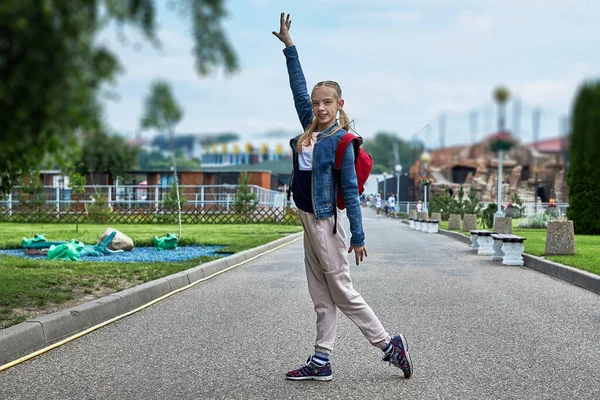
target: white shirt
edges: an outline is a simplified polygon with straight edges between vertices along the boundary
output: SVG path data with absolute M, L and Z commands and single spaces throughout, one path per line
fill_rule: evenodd
M 313 151 L 317 136 L 321 132 L 313 132 L 311 138 L 310 145 L 306 146 L 302 145 L 302 151 L 299 155 L 298 159 L 299 165 L 299 170 L 307 171 L 311 171 L 312 167 Z

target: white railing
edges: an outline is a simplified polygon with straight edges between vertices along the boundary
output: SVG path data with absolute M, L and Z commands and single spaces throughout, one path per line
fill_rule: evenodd
M 106 198 L 107 206 L 112 207 L 125 207 L 129 208 L 138 207 L 160 207 L 166 197 L 169 190 L 169 186 L 131 185 L 121 185 L 105 186 L 99 185 L 97 186 L 85 186 L 85 191 L 79 203 L 86 204 L 94 202 L 94 194 L 100 195 Z M 183 197 L 188 205 L 192 205 L 196 207 L 214 206 L 229 207 L 233 205 L 239 185 L 179 185 Z M 69 208 L 75 202 L 71 188 L 45 186 L 41 197 L 46 205 L 54 205 L 58 212 Z M 253 185 L 248 185 L 248 190 L 258 196 L 258 206 L 282 208 L 286 206 L 286 197 L 284 193 L 267 189 Z M 0 207 L 5 207 L 11 210 L 19 205 L 19 200 L 22 196 L 20 187 L 16 187 L 4 200 L 0 201 Z

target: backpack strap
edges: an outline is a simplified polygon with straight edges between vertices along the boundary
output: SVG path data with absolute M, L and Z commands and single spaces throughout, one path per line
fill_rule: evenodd
M 337 146 L 336 151 L 335 163 L 334 168 L 333 174 L 334 180 L 334 194 L 335 198 L 334 204 L 336 209 L 334 211 L 334 224 L 333 233 L 337 235 L 337 185 L 341 183 L 341 168 L 344 155 L 349 144 L 353 143 L 354 146 L 355 158 L 356 159 L 359 149 L 359 148 L 362 143 L 362 137 L 355 135 L 351 133 L 346 133 L 341 139 Z

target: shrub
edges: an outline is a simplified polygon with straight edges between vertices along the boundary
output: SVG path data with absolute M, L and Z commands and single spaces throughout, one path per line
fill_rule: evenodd
M 598 111 L 600 107 L 600 81 L 584 83 L 579 90 L 576 97 L 572 113 L 571 131 L 569 141 L 569 166 L 567 180 L 569 192 L 569 207 L 567 211 L 567 217 L 574 222 L 575 234 L 587 234 L 596 235 L 600 234 L 600 187 L 597 183 L 600 179 L 600 170 L 598 166 L 597 155 L 600 150 L 600 142 L 597 137 L 600 129 L 600 115 Z
M 524 218 L 520 220 L 518 226 L 519 228 L 534 229 L 543 229 L 547 228 L 548 222 L 552 217 L 547 214 L 540 214 L 530 217 Z
M 488 229 L 493 227 L 494 219 L 494 214 L 497 212 L 498 208 L 496 203 L 489 203 L 487 207 L 482 211 L 482 215 L 481 220 L 482 224 L 485 229 Z

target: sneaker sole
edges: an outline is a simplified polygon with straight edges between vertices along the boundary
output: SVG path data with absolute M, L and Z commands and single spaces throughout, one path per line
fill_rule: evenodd
M 286 379 L 291 380 L 309 380 L 324 381 L 328 381 L 332 380 L 332 375 L 328 375 L 330 376 L 316 376 L 296 377 L 290 377 L 286 376 Z
M 403 346 L 406 359 L 408 362 L 409 368 L 409 372 L 407 373 L 403 371 L 404 373 L 405 378 L 409 379 L 412 375 L 413 370 L 412 367 L 412 363 L 410 355 L 408 351 L 408 345 L 406 339 L 403 334 L 399 334 Z

